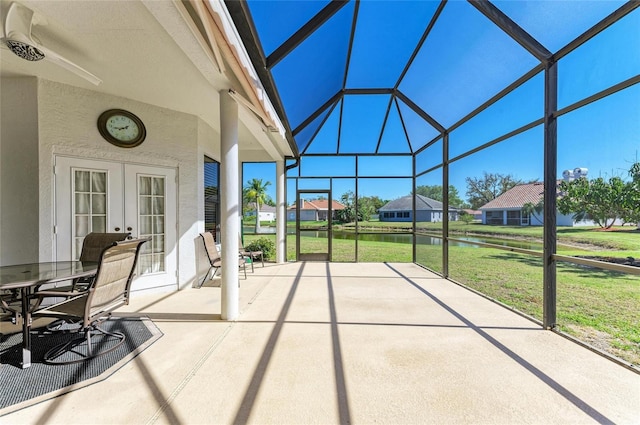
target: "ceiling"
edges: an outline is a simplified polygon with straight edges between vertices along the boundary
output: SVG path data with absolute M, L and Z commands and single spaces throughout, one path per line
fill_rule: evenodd
M 391 1 L 337 0 L 311 1 L 227 0 L 226 4 L 257 70 L 300 154 L 413 154 L 459 126 L 506 92 L 540 76 L 546 66 L 570 51 L 569 46 L 589 31 L 589 38 L 598 32 L 592 28 L 612 17 L 629 13 L 638 6 L 637 2 L 611 1 L 584 1 L 494 0 L 444 1 L 422 0 Z M 543 106 L 541 102 L 536 118 L 543 118 Z
M 111 95 L 118 96 L 197 116 L 219 132 L 219 111 L 218 92 L 231 88 L 242 94 L 243 90 L 230 72 L 222 73 L 201 30 L 192 31 L 195 26 L 189 14 L 188 3 L 170 0 L 114 1 L 25 0 L 20 3 L 35 11 L 38 23 L 33 25 L 32 35 L 44 46 L 65 57 L 100 78 L 103 82 L 97 86 L 69 71 L 47 60 L 28 62 L 14 55 L 3 44 L 0 50 L 0 77 L 33 76 Z M 267 134 L 253 114 L 241 109 L 239 136 L 241 150 L 256 150 L 254 157 L 269 160 L 278 151 L 287 153 L 288 146 L 278 134 Z M 3 36 L 6 16 L 11 0 L 0 0 L 0 18 Z M 279 145 L 278 149 L 271 148 L 270 155 L 265 149 L 265 144 Z

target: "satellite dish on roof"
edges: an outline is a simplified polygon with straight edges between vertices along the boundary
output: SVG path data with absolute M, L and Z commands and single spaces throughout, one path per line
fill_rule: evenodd
M 573 180 L 574 176 L 574 174 L 573 170 L 564 170 L 562 174 L 563 175 L 563 179 L 568 182 Z
M 588 173 L 588 169 L 586 168 L 582 168 L 578 167 L 573 170 L 574 178 L 586 177 Z
M 564 170 L 562 174 L 565 181 L 570 182 L 574 180 L 582 177 L 586 177 L 588 173 L 588 169 L 583 167 L 578 167 L 571 170 Z

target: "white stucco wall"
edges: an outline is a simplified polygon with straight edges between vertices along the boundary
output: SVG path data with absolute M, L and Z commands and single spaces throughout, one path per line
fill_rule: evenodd
M 36 78 L 4 78 L 0 80 L 1 97 L 0 110 L 0 265 L 6 265 L 32 262 L 38 260 L 38 199 L 37 195 L 38 181 L 38 112 L 37 103 L 38 87 Z
M 194 243 L 201 227 L 202 217 L 202 154 L 206 149 L 214 159 L 219 148 L 219 138 L 213 130 L 197 117 L 119 97 L 110 96 L 62 84 L 41 80 L 38 85 L 39 145 L 39 217 L 40 260 L 45 261 L 54 258 L 54 242 L 53 233 L 54 213 L 53 168 L 55 155 L 62 155 L 177 168 L 178 177 L 177 188 L 178 224 L 177 238 L 179 285 L 183 287 L 190 285 L 196 276 L 196 247 Z M 100 136 L 96 124 L 99 114 L 112 107 L 131 111 L 141 118 L 146 125 L 147 135 L 144 143 L 136 148 L 128 149 L 119 148 L 108 143 Z

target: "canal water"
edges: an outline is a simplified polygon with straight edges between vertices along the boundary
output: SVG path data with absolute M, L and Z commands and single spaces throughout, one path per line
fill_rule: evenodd
M 531 241 L 512 240 L 474 236 L 473 237 L 453 235 L 454 238 L 471 242 L 475 242 L 488 243 L 502 246 L 540 251 L 543 251 L 543 244 Z M 411 234 L 380 234 L 359 234 L 359 240 L 364 241 L 399 243 L 411 244 L 413 239 Z M 425 235 L 418 235 L 420 244 L 429 245 L 442 245 L 442 239 Z M 356 236 L 353 232 L 333 230 L 333 239 L 340 239 L 355 240 Z M 305 231 L 305 237 L 313 236 L 319 238 L 327 238 L 327 231 Z M 479 245 L 463 243 L 464 242 L 450 241 L 449 246 L 472 247 L 480 247 Z M 262 233 L 271 234 L 275 233 L 275 227 L 262 227 Z M 253 234 L 255 230 L 253 226 L 245 226 L 243 230 L 246 234 Z M 564 249 L 578 250 L 574 247 L 568 248 L 558 245 L 557 249 L 559 253 Z

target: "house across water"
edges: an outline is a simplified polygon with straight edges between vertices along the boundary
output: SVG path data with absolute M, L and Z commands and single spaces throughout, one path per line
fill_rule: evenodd
M 413 209 L 413 199 L 412 195 L 408 195 L 389 202 L 379 209 L 379 217 L 380 221 L 395 222 L 411 222 L 413 219 L 412 213 Z M 443 221 L 443 207 L 442 202 L 417 194 L 415 209 L 417 222 L 439 222 Z M 458 221 L 459 212 L 458 209 L 449 207 L 449 221 Z

